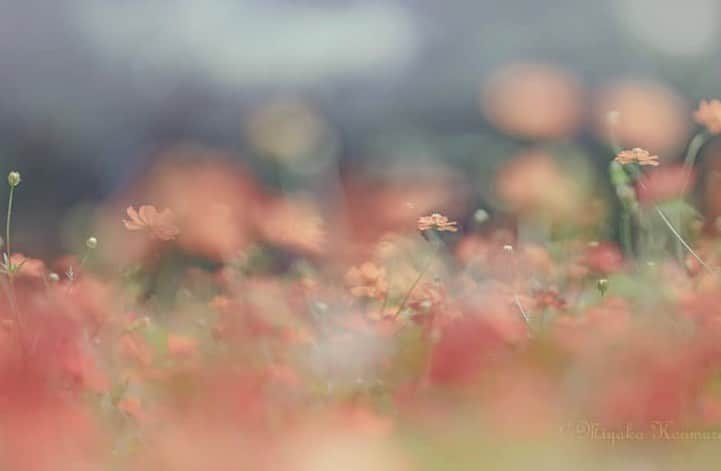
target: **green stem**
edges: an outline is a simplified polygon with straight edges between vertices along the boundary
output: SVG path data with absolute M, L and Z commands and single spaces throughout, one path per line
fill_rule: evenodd
M 699 153 L 706 141 L 708 135 L 704 132 L 699 132 L 694 136 L 689 145 L 684 161 L 685 176 L 681 194 L 685 193 L 686 190 L 689 183 L 690 175 L 694 166 Z
M 621 215 L 621 242 L 625 253 L 627 257 L 632 258 L 633 256 L 633 248 L 631 228 L 631 216 L 628 210 L 624 208 Z
M 8 264 L 10 264 L 11 252 L 11 243 L 10 234 L 12 211 L 13 207 L 14 191 L 15 187 L 11 185 L 8 201 L 8 205 L 6 223 L 6 253 L 8 260 Z M 9 278 L 12 280 L 12 270 L 9 269 L 12 267 L 8 267 Z

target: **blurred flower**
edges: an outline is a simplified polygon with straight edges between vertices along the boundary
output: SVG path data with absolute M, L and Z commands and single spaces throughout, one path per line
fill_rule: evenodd
M 434 213 L 429 216 L 423 216 L 418 219 L 418 228 L 420 231 L 433 230 L 455 232 L 458 230 L 456 221 L 449 221 L 447 217 L 438 213 Z
M 189 253 L 217 260 L 228 260 L 247 247 L 254 231 L 254 210 L 262 199 L 261 190 L 243 166 L 237 163 L 237 156 L 216 150 L 187 145 L 172 148 L 158 156 L 159 163 L 145 173 L 144 177 L 131 192 L 134 198 L 143 198 L 160 206 L 173 208 L 179 232 L 176 244 Z M 105 236 L 98 236 L 104 248 L 113 245 Z M 122 244 L 122 240 L 113 242 L 117 245 Z
M 255 150 L 265 156 L 276 159 L 290 166 L 291 171 L 305 172 L 314 167 L 325 163 L 328 159 L 328 150 L 333 150 L 335 138 L 329 125 L 321 115 L 302 101 L 286 99 L 274 101 L 263 106 L 254 112 L 245 127 L 245 134 Z
M 494 126 L 510 134 L 533 138 L 555 138 L 572 134 L 580 123 L 580 104 L 582 100 L 582 89 L 575 77 L 562 69 L 548 65 L 519 63 L 509 65 L 500 69 L 484 84 L 482 92 L 482 108 L 484 113 Z
M 697 123 L 706 127 L 709 133 L 715 135 L 721 133 L 721 101 L 714 99 L 709 101 L 705 100 L 701 100 L 698 108 L 694 113 L 694 117 Z
M 501 168 L 498 174 L 496 183 L 498 195 L 508 206 L 511 210 L 536 217 L 543 215 L 559 217 L 569 217 L 575 215 L 583 207 L 581 189 L 571 175 L 561 169 L 552 156 L 542 151 L 533 150 L 521 154 Z
M 658 166 L 659 164 L 657 155 L 652 155 L 646 150 L 637 147 L 630 150 L 621 151 L 615 158 L 616 161 L 623 165 L 634 163 L 643 166 Z
M 551 287 L 547 289 L 539 289 L 534 291 L 533 297 L 535 308 L 542 310 L 549 308 L 560 309 L 566 309 L 567 305 L 567 301 L 562 297 L 556 287 Z
M 146 231 L 153 237 L 160 240 L 171 240 L 175 238 L 179 232 L 178 228 L 175 224 L 175 216 L 168 208 L 159 213 L 155 207 L 151 205 L 142 205 L 137 212 L 132 206 L 128 207 L 126 211 L 130 220 L 123 220 L 125 227 L 131 231 Z
M 180 356 L 188 356 L 194 354 L 197 350 L 197 341 L 191 337 L 175 334 L 169 334 L 167 340 L 167 345 L 168 351 L 171 355 Z
M 367 261 L 358 267 L 353 267 L 345 274 L 345 282 L 350 289 L 352 294 L 357 297 L 366 297 L 379 299 L 385 296 L 388 290 L 388 285 L 385 276 L 385 269 Z
M 606 274 L 617 272 L 623 267 L 623 255 L 616 245 L 609 243 L 600 243 L 587 247 L 586 251 L 583 256 L 583 261 L 586 266 L 595 272 Z
M 326 235 L 322 218 L 315 205 L 301 197 L 291 198 L 286 197 L 272 198 L 258 206 L 257 221 L 259 231 L 267 241 L 286 248 L 316 254 L 323 252 L 326 239 Z
M 686 168 L 681 166 L 662 167 L 655 172 L 642 175 L 637 186 L 637 194 L 639 202 L 643 204 L 650 204 L 657 203 L 682 197 L 691 186 L 692 188 L 693 173 L 688 172 Z
M 619 81 L 604 88 L 597 93 L 594 102 L 594 111 L 597 134 L 605 140 L 609 139 L 609 130 L 623 147 L 638 146 L 648 149 L 656 153 L 672 154 L 681 150 L 686 142 L 689 130 L 687 122 L 688 109 L 684 101 L 670 89 L 658 83 L 635 81 Z M 609 109 L 616 111 L 616 124 L 609 123 L 608 116 Z

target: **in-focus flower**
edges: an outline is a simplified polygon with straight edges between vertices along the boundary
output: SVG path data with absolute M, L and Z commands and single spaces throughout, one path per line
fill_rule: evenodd
M 708 101 L 703 99 L 699 104 L 699 108 L 694 112 L 694 117 L 697 123 L 706 127 L 709 132 L 715 135 L 721 133 L 721 101 L 716 99 Z
M 178 235 L 179 229 L 175 223 L 175 217 L 171 210 L 165 209 L 159 213 L 153 205 L 143 205 L 136 211 L 132 206 L 128 207 L 126 211 L 130 220 L 123 220 L 124 226 L 131 231 L 147 231 L 151 236 L 160 240 L 172 240 Z
M 652 155 L 646 150 L 637 147 L 630 150 L 626 150 L 619 152 L 615 159 L 619 163 L 623 165 L 634 163 L 643 166 L 658 166 L 659 164 L 657 155 Z
M 434 213 L 429 216 L 423 216 L 418 219 L 418 229 L 421 231 L 433 230 L 455 232 L 458 230 L 456 221 L 449 221 L 447 217 L 438 213 Z

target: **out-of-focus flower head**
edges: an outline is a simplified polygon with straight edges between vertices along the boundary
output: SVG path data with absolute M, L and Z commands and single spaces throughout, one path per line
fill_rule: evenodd
M 267 200 L 264 204 L 260 204 L 256 215 L 259 232 L 269 242 L 293 250 L 297 250 L 314 254 L 321 254 L 325 249 L 326 235 L 323 220 L 317 207 L 311 201 L 299 196 L 293 199 L 286 197 L 274 197 Z
M 367 262 L 357 267 L 353 267 L 345 274 L 345 281 L 351 292 L 354 296 L 358 297 L 381 298 L 385 296 L 388 290 L 385 269 L 370 262 Z
M 178 227 L 175 223 L 175 217 L 173 212 L 167 208 L 160 212 L 152 205 L 143 205 L 137 210 L 131 206 L 127 208 L 126 212 L 130 220 L 122 220 L 126 228 L 131 231 L 146 231 L 154 238 L 161 240 L 174 240 L 180 231 Z
M 580 105 L 583 94 L 579 83 L 573 75 L 562 69 L 548 65 L 524 63 L 518 63 L 502 67 L 485 83 L 482 92 L 482 109 L 487 118 L 498 128 L 509 134 L 532 138 L 555 138 L 568 135 L 574 132 L 580 122 Z
M 609 243 L 601 243 L 588 246 L 584 255 L 583 260 L 584 264 L 593 271 L 603 274 L 608 274 L 616 272 L 623 268 L 623 255 L 616 245 Z
M 523 214 L 542 215 L 549 215 L 557 217 L 569 217 L 578 213 L 582 206 L 582 199 L 581 190 L 577 183 L 569 173 L 564 171 L 552 156 L 542 151 L 529 151 L 518 156 L 502 168 L 497 176 L 496 185 L 498 194 L 503 202 L 512 210 Z
M 193 145 L 178 145 L 157 155 L 157 163 L 140 178 L 115 205 L 100 213 L 96 235 L 103 243 L 97 248 L 108 258 L 122 260 L 132 259 L 149 254 L 150 245 L 136 238 L 130 238 L 112 231 L 117 224 L 111 226 L 110 214 L 118 211 L 118 206 L 127 207 L 130 198 L 151 201 L 159 208 L 165 207 L 172 208 L 175 215 L 175 223 L 179 229 L 175 244 L 188 253 L 217 260 L 228 260 L 247 247 L 254 229 L 254 209 L 262 198 L 259 187 L 234 155 L 224 152 Z
M 709 133 L 715 135 L 721 133 L 721 101 L 714 99 L 709 101 L 705 100 L 701 100 L 698 108 L 694 113 L 694 118 L 697 123 L 706 127 Z
M 694 174 L 681 166 L 662 167 L 655 172 L 642 175 L 637 186 L 637 194 L 639 202 L 643 204 L 648 204 L 657 203 L 682 197 L 692 185 Z
M 642 166 L 659 166 L 658 156 L 651 153 L 644 149 L 636 147 L 630 150 L 624 150 L 618 153 L 614 160 L 623 165 L 635 163 Z
M 429 216 L 423 216 L 418 219 L 418 229 L 421 231 L 434 230 L 441 231 L 456 232 L 458 229 L 456 221 L 449 221 L 448 217 L 444 216 L 439 213 L 434 213 Z
M 671 90 L 663 85 L 652 82 L 630 81 L 620 81 L 609 85 L 598 92 L 594 101 L 594 111 L 597 134 L 604 139 L 608 139 L 610 130 L 620 145 L 626 147 L 637 145 L 655 152 L 672 153 L 680 151 L 686 143 L 689 131 L 687 120 L 689 110 L 684 100 Z M 609 119 L 609 110 L 614 110 L 612 119 Z
M 549 308 L 560 309 L 566 309 L 567 305 L 566 299 L 561 295 L 556 287 L 552 286 L 547 289 L 538 289 L 533 292 L 533 299 L 535 308 L 542 310 Z
M 324 164 L 328 158 L 328 151 L 335 147 L 335 138 L 330 127 L 326 121 L 318 112 L 302 101 L 291 99 L 279 99 L 264 105 L 253 113 L 245 127 L 245 133 L 252 146 L 261 154 L 290 165 L 292 170 L 298 172 L 304 172 Z

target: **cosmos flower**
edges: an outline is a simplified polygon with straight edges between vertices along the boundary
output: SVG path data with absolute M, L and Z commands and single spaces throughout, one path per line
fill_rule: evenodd
M 705 126 L 707 128 L 708 132 L 714 135 L 721 133 L 721 101 L 715 99 L 709 101 L 703 100 L 699 103 L 699 107 L 694 113 L 694 118 L 698 124 Z
M 652 155 L 646 150 L 637 147 L 630 150 L 626 150 L 619 152 L 615 159 L 618 162 L 623 165 L 634 163 L 643 166 L 658 166 L 659 164 L 657 155 Z
M 429 216 L 423 216 L 418 219 L 418 228 L 420 231 L 433 230 L 454 232 L 458 231 L 457 222 L 448 220 L 448 218 L 438 213 L 434 213 Z
M 179 229 L 174 222 L 175 217 L 171 210 L 165 209 L 159 213 L 153 205 L 142 205 L 137 211 L 132 206 L 128 207 L 126 211 L 130 220 L 122 220 L 127 230 L 134 231 L 146 231 L 154 238 L 161 240 L 172 240 L 178 235 Z
M 385 269 L 367 261 L 358 267 L 353 267 L 345 274 L 345 281 L 354 296 L 359 297 L 380 298 L 384 297 L 388 290 L 388 286 L 385 275 Z

